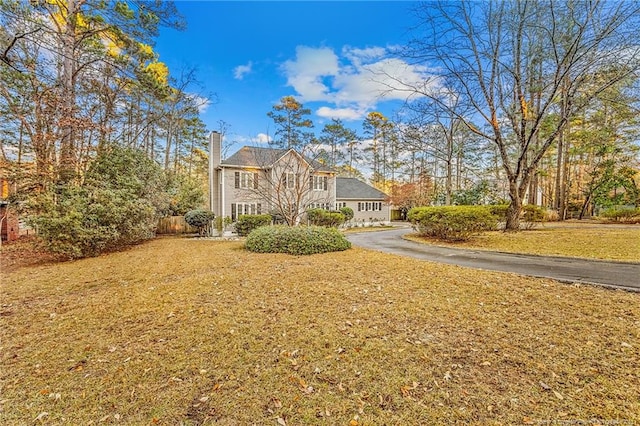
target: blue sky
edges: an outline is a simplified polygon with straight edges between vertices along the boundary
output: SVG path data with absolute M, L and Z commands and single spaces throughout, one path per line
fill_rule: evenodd
M 273 135 L 275 130 L 271 119 L 266 115 L 283 96 L 292 95 L 310 109 L 317 134 L 331 118 L 341 118 L 349 126 L 361 132 L 363 118 L 368 112 L 376 110 L 390 116 L 407 94 L 392 91 L 381 97 L 386 73 L 407 81 L 416 81 L 425 77 L 427 71 L 422 67 L 412 66 L 389 54 L 393 48 L 407 41 L 409 28 L 415 23 L 410 9 L 415 3 L 404 1 L 387 2 L 373 1 L 356 1 L 352 2 L 330 1 L 318 2 L 176 1 L 177 7 L 186 20 L 188 28 L 182 32 L 163 29 L 155 48 L 174 76 L 179 76 L 183 69 L 195 68 L 203 87 L 197 90 L 202 94 L 216 94 L 201 116 L 210 130 L 216 130 L 220 119 L 231 125 L 226 140 L 235 142 L 236 146 L 266 143 L 266 135 Z

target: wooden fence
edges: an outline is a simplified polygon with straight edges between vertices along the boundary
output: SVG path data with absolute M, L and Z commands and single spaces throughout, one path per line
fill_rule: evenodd
M 175 234 L 196 233 L 197 229 L 194 228 L 187 224 L 183 216 L 171 216 L 162 218 L 158 221 L 157 234 Z

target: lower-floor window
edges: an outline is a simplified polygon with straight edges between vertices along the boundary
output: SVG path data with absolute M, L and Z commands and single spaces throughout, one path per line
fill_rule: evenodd
M 331 204 L 329 203 L 310 203 L 308 207 L 310 209 L 318 209 L 331 210 Z
M 358 202 L 358 211 L 381 211 L 382 209 L 382 202 Z
M 345 202 L 337 202 L 336 205 L 336 207 L 338 210 L 342 208 L 347 206 L 347 203 Z
M 252 215 L 261 214 L 261 203 L 231 203 L 231 217 L 232 221 L 236 221 L 240 215 Z

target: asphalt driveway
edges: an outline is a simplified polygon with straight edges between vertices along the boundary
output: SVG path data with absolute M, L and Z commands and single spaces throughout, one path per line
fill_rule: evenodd
M 364 248 L 431 261 L 480 269 L 515 273 L 529 276 L 549 278 L 564 282 L 591 284 L 640 292 L 640 264 L 581 259 L 575 258 L 512 254 L 479 250 L 448 248 L 418 243 L 404 239 L 402 235 L 414 232 L 409 228 L 397 228 L 392 230 L 349 234 L 348 238 L 353 244 Z

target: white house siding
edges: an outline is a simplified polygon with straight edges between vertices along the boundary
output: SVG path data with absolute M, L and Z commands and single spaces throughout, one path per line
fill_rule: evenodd
M 318 177 L 323 182 L 326 177 L 326 190 L 324 185 L 319 189 L 310 189 L 310 179 L 308 173 L 308 168 L 286 167 L 286 162 L 281 162 L 280 166 L 276 165 L 273 169 L 267 169 L 231 167 L 223 167 L 217 171 L 219 175 L 220 188 L 217 195 L 221 208 L 216 214 L 224 217 L 229 216 L 235 220 L 239 214 L 250 213 L 250 214 L 269 213 L 274 210 L 274 206 L 269 204 L 273 197 L 273 192 L 267 193 L 275 190 L 274 185 L 288 169 L 291 173 L 303 175 L 299 179 L 304 189 L 297 192 L 304 195 L 300 208 L 302 212 L 311 206 L 325 205 L 329 208 L 335 208 L 335 198 L 336 186 L 335 177 L 332 173 L 322 172 L 314 172 L 313 175 Z M 258 188 L 236 188 L 236 172 L 241 173 L 240 177 L 241 181 L 240 186 L 250 183 L 242 177 L 242 173 L 257 173 L 258 179 Z M 242 205 L 243 212 L 238 213 L 238 204 Z
M 363 224 L 368 225 L 374 223 L 388 223 L 390 220 L 390 208 L 388 204 L 380 200 L 348 200 L 342 199 L 337 201 L 337 205 L 341 206 L 344 204 L 352 209 L 354 213 L 354 217 L 351 222 L 354 224 Z M 357 208 L 360 203 L 360 210 Z

